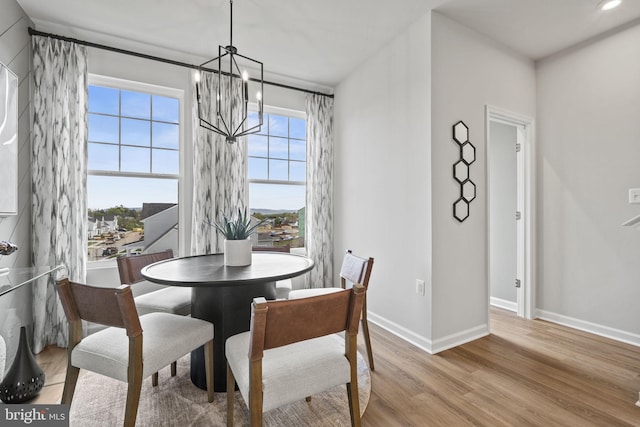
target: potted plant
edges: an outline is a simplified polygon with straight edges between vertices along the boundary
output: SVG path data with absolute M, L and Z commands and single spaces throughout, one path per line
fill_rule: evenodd
M 234 218 L 230 218 L 224 214 L 222 221 L 216 222 L 204 221 L 209 225 L 213 227 L 225 237 L 224 246 L 224 263 L 228 266 L 243 266 L 251 264 L 251 255 L 252 243 L 250 237 L 264 221 L 263 220 L 251 226 L 251 216 L 247 215 L 247 210 L 242 211 L 238 208 L 238 215 Z

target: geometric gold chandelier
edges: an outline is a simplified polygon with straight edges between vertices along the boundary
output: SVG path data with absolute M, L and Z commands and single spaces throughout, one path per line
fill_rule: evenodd
M 233 44 L 233 0 L 230 0 L 230 43 L 226 46 L 219 46 L 217 57 L 201 64 L 195 77 L 196 83 L 196 93 L 200 126 L 225 136 L 228 143 L 234 143 L 238 137 L 259 132 L 263 123 L 263 63 L 237 53 L 237 49 Z M 208 121 L 208 117 L 203 117 L 201 110 L 200 78 L 203 67 L 213 62 L 217 62 L 217 82 L 215 108 L 215 124 Z M 248 102 L 257 103 L 258 123 L 249 123 L 248 114 Z M 241 102 L 235 102 L 239 93 Z M 251 77 L 250 73 L 254 73 L 256 77 Z

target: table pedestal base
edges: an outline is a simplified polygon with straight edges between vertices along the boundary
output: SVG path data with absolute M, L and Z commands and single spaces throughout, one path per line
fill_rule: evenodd
M 214 324 L 214 391 L 219 392 L 226 392 L 226 368 L 225 345 L 227 337 L 250 330 L 251 304 L 254 298 L 262 296 L 268 299 L 276 299 L 275 282 L 263 282 L 226 287 L 206 286 L 192 288 L 191 313 L 193 317 L 209 321 Z M 204 361 L 204 348 L 200 347 L 191 353 L 191 380 L 199 388 L 206 389 L 206 381 Z

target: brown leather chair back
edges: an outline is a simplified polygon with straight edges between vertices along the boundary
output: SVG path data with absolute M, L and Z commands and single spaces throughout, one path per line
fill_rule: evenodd
M 141 274 L 141 269 L 149 264 L 168 259 L 173 258 L 173 253 L 171 249 L 167 249 L 167 250 L 160 252 L 136 255 L 125 255 L 117 258 L 117 263 L 121 284 L 133 284 L 144 280 Z

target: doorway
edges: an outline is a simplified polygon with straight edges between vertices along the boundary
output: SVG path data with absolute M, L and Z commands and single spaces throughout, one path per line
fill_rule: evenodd
M 488 105 L 486 113 L 487 157 L 488 261 L 488 269 L 489 299 L 488 304 L 514 311 L 518 316 L 530 319 L 534 317 L 533 245 L 532 235 L 533 215 L 533 119 Z

